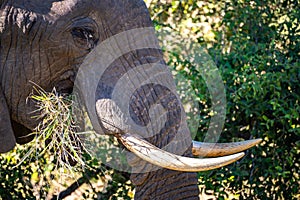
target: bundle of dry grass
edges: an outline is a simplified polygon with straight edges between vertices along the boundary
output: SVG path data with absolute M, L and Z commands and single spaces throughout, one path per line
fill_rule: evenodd
M 40 121 L 40 122 L 32 134 L 34 134 L 35 138 L 32 142 L 28 144 L 30 146 L 29 150 L 21 161 L 22 162 L 29 157 L 35 156 L 37 160 L 42 156 L 46 155 L 53 155 L 56 166 L 66 168 L 72 171 L 71 167 L 79 163 L 83 168 L 85 165 L 84 161 L 81 156 L 85 149 L 81 139 L 84 133 L 79 133 L 78 118 L 76 118 L 80 112 L 71 95 L 61 95 L 54 89 L 50 92 L 45 92 L 41 87 L 36 86 L 28 99 L 34 101 L 38 109 L 34 111 L 34 118 Z

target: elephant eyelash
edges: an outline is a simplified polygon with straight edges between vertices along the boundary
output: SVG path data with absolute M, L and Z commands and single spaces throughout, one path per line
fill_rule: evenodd
M 76 44 L 82 47 L 84 47 L 90 50 L 91 49 L 94 47 L 97 42 L 97 40 L 94 36 L 94 34 L 95 34 L 93 30 L 86 28 L 80 28 L 76 27 L 71 30 L 71 33 Z
M 91 30 L 83 28 L 73 28 L 71 34 L 72 32 L 73 37 L 78 37 L 84 39 L 93 39 L 93 33 L 95 33 Z

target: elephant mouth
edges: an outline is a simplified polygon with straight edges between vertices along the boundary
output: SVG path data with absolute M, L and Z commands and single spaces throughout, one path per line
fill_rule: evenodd
M 68 95 L 72 94 L 74 86 L 74 78 L 71 76 L 65 79 L 61 80 L 54 84 L 54 87 L 57 92 L 62 95 Z
M 68 70 L 59 75 L 58 77 L 55 81 L 54 79 L 53 82 L 52 88 L 55 88 L 56 92 L 57 92 L 62 95 L 68 95 L 72 94 L 73 90 L 76 73 L 72 70 Z
M 74 82 L 69 79 L 65 80 L 60 81 L 58 84 L 57 83 L 55 87 L 58 93 L 64 95 L 69 95 L 71 94 L 73 90 Z

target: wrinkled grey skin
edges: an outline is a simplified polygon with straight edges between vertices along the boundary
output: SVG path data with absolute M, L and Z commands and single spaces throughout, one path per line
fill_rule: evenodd
M 39 122 L 32 119 L 30 114 L 35 108 L 31 101 L 26 103 L 26 99 L 32 91 L 32 81 L 47 91 L 51 91 L 54 86 L 61 92 L 71 92 L 78 68 L 84 59 L 95 46 L 113 35 L 132 29 L 152 26 L 148 11 L 142 0 L 30 0 L 26 1 L 16 0 L 1 0 L 0 21 L 1 46 L 0 61 L 1 66 L 0 71 L 1 82 L 0 87 L 0 153 L 9 151 L 14 147 L 15 141 L 21 144 L 28 142 L 33 138 L 26 136 Z M 197 174 L 161 169 L 160 170 L 147 173 L 131 175 L 131 180 L 136 186 L 135 199 L 198 199 Z M 161 51 L 147 49 L 139 52 L 132 52 L 120 58 L 115 64 L 120 65 L 124 64 L 133 65 L 137 62 L 141 64 L 149 62 L 159 62 L 164 63 Z M 171 138 L 166 131 L 150 141 L 159 147 L 164 145 Z M 185 155 L 191 155 L 190 148 Z M 112 69 L 112 78 L 114 75 Z

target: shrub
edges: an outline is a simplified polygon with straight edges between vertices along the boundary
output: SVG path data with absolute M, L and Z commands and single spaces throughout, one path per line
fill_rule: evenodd
M 204 185 L 207 191 L 212 190 L 217 199 L 294 199 L 299 198 L 300 178 L 299 163 L 300 143 L 299 103 L 300 97 L 300 60 L 300 35 L 299 22 L 300 10 L 296 1 L 282 1 L 278 0 L 260 1 L 181 1 L 174 0 L 170 1 L 148 1 L 157 30 L 168 29 L 192 40 L 205 47 L 218 67 L 225 84 L 227 99 L 227 114 L 225 126 L 220 141 L 227 142 L 255 138 L 263 138 L 263 143 L 258 147 L 248 150 L 245 157 L 237 163 L 221 169 L 199 174 L 200 185 Z M 210 121 L 210 97 L 205 84 L 201 77 L 201 73 L 181 57 L 174 55 L 169 60 L 175 74 L 181 74 L 197 96 L 201 116 L 196 139 L 202 140 Z

